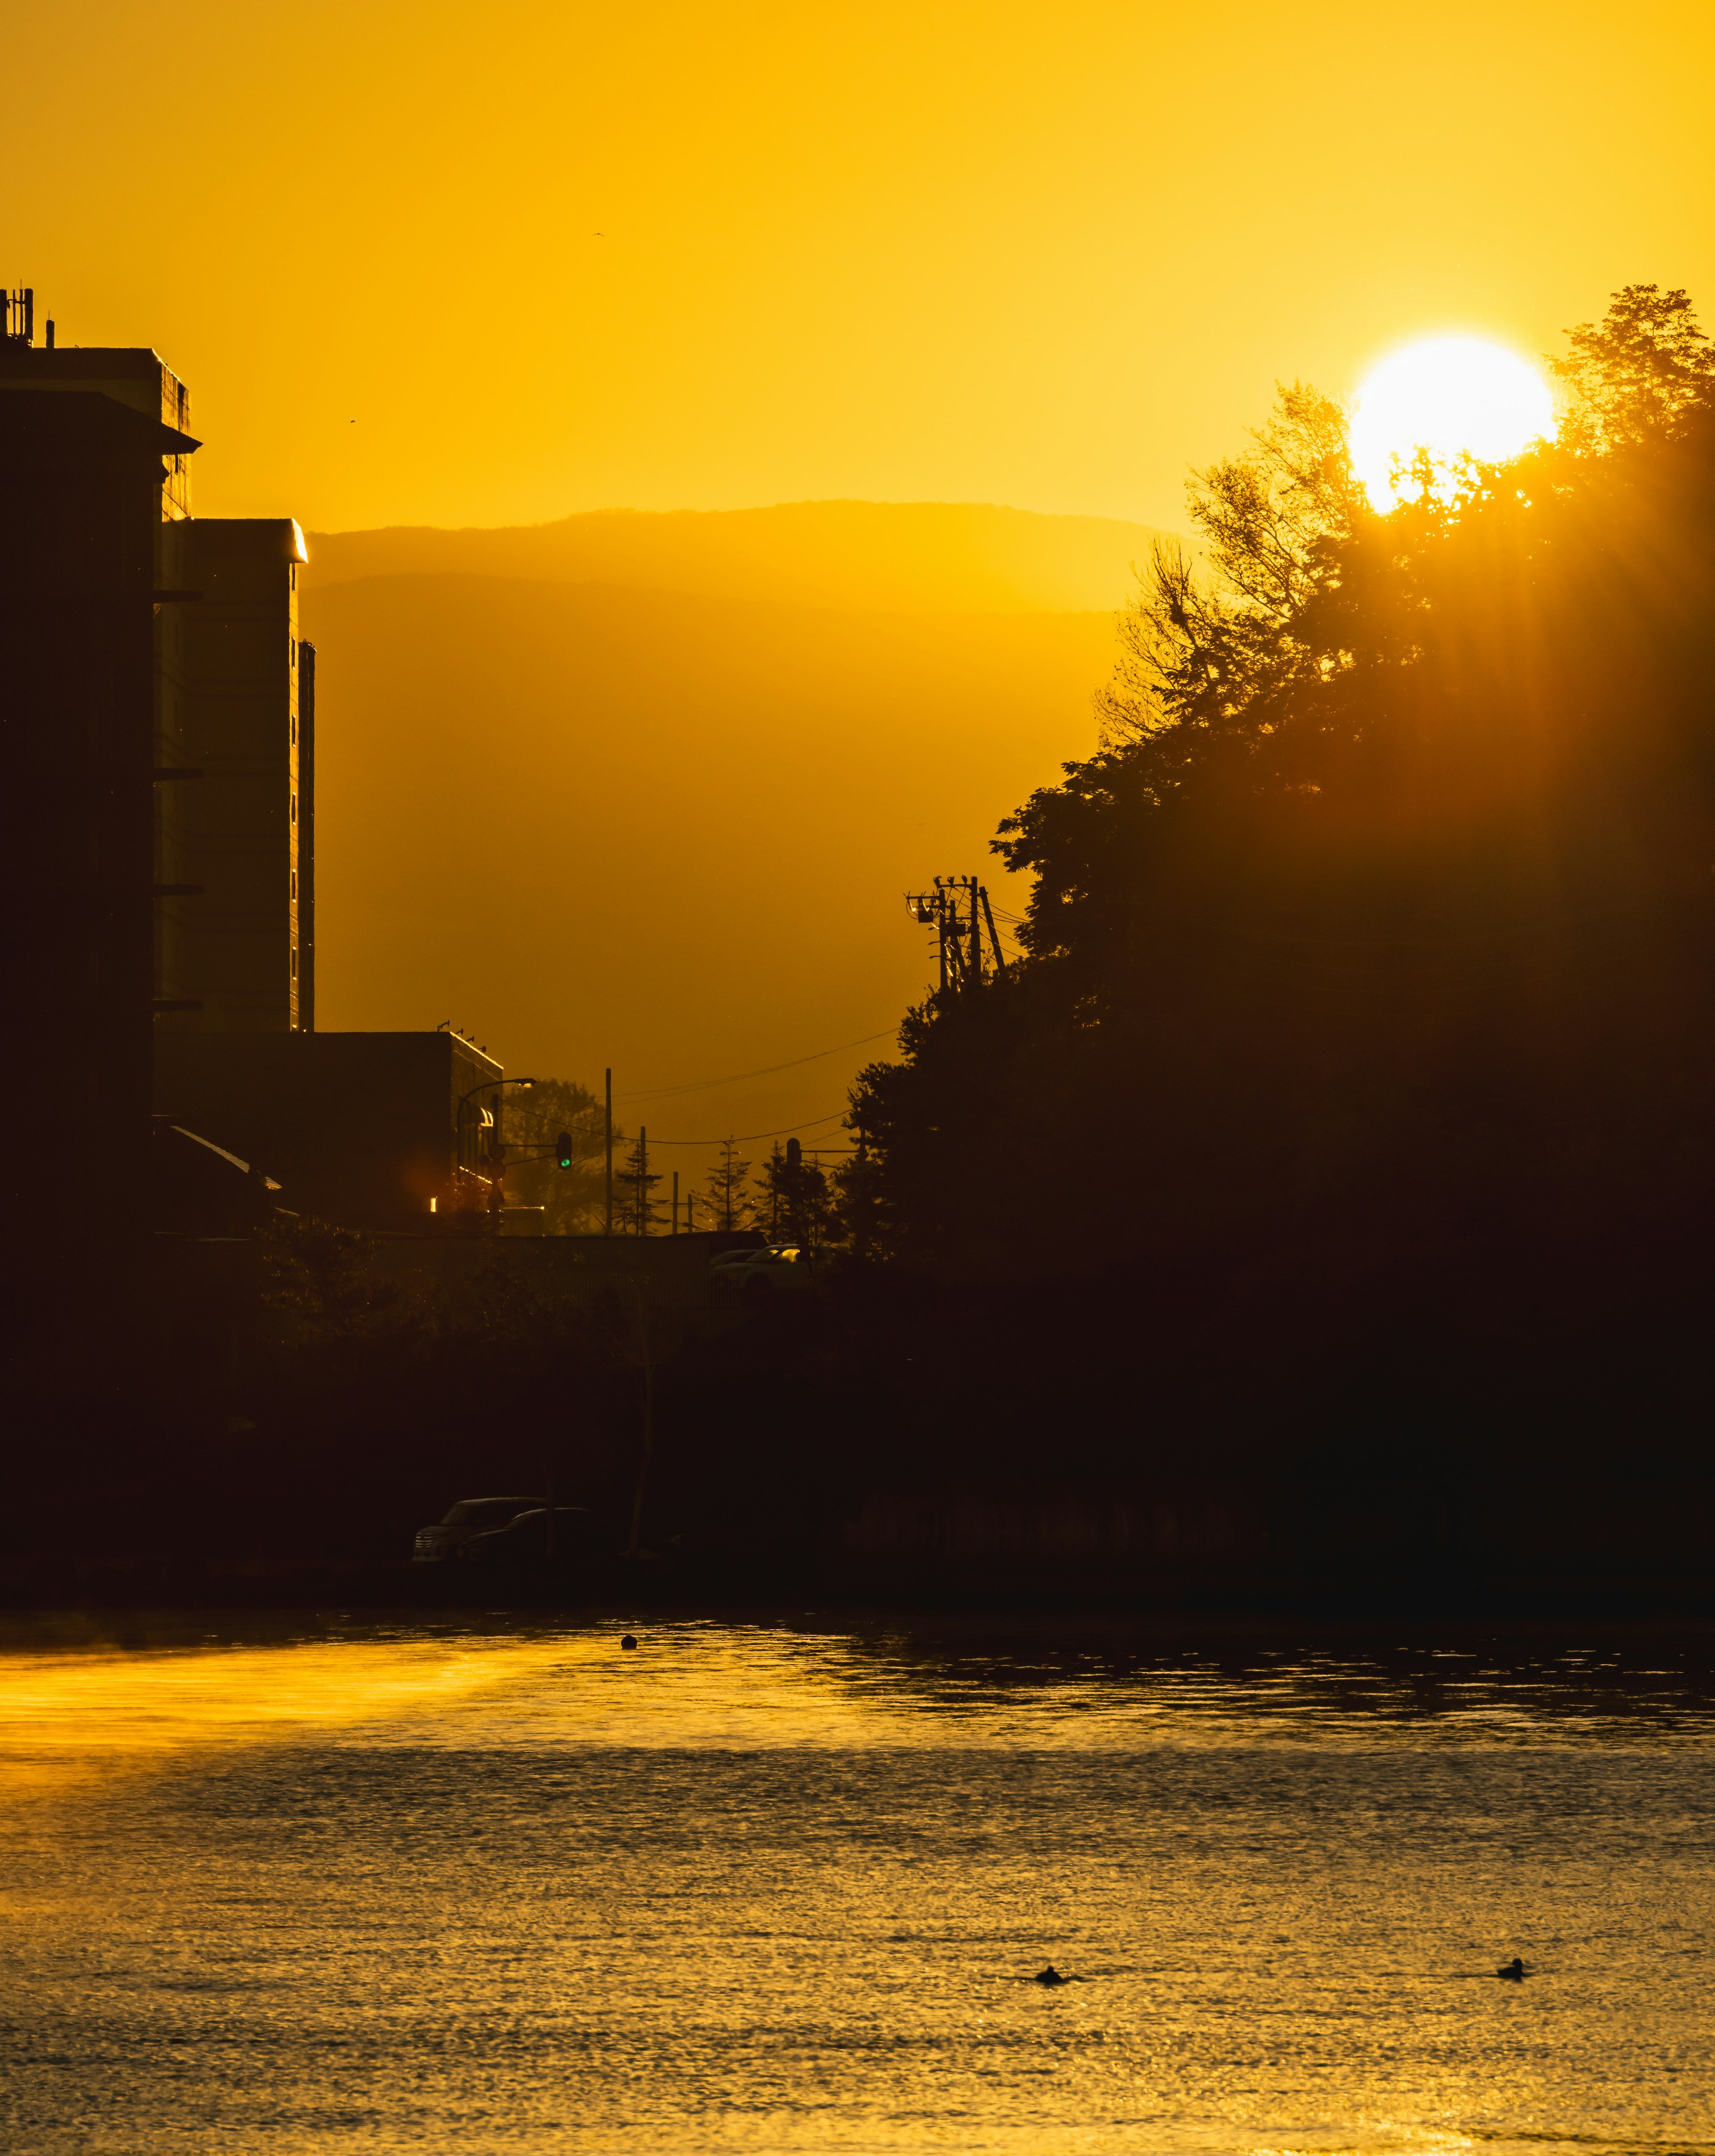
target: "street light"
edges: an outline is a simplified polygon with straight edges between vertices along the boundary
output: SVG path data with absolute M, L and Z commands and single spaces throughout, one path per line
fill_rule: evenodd
M 531 1076 L 481 1081 L 459 1096 L 455 1109 L 455 1175 L 459 1163 L 457 1156 L 462 1142 L 462 1118 L 465 1105 L 475 1094 L 486 1091 L 497 1091 L 506 1086 L 516 1086 L 527 1090 L 538 1082 Z M 496 1163 L 496 1172 L 492 1179 L 489 1209 L 492 1214 L 501 1210 L 501 1188 L 505 1169 L 502 1159 Z

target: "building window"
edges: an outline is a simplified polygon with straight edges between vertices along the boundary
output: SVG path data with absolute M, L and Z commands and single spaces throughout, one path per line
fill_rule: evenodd
M 298 873 L 295 870 L 290 873 L 290 897 L 295 902 L 298 896 Z
M 290 737 L 292 744 L 296 744 L 298 738 L 298 717 L 296 712 L 292 712 L 290 718 Z
M 290 951 L 290 973 L 292 979 L 295 981 L 298 977 L 298 952 L 295 946 Z
M 296 825 L 297 819 L 297 804 L 295 793 L 290 795 L 290 820 L 293 825 Z

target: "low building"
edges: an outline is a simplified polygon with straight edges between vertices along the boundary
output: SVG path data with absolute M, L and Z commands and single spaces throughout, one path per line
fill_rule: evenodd
M 310 1033 L 301 1031 L 157 1033 L 155 1063 L 155 1111 L 262 1168 L 280 1183 L 280 1206 L 341 1226 L 376 1232 L 425 1233 L 451 1222 L 484 1227 L 498 1224 L 498 1168 L 504 1098 L 502 1066 L 456 1034 L 440 1032 Z

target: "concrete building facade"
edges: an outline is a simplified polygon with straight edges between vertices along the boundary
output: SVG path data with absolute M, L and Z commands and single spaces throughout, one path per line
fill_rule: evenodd
M 162 649 L 157 716 L 157 762 L 184 776 L 157 789 L 157 877 L 163 895 L 157 920 L 157 961 L 163 1031 L 294 1031 L 312 1025 L 311 988 L 303 961 L 314 906 L 307 768 L 313 773 L 314 694 L 301 691 L 311 665 L 299 633 L 299 588 L 306 556 L 301 530 L 292 519 L 193 519 L 173 534 L 178 573 L 198 596 L 182 607 Z

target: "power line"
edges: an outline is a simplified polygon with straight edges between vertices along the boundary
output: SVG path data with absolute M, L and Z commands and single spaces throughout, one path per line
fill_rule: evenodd
M 814 1128 L 844 1117 L 848 1110 L 843 1108 L 804 1123 L 762 1133 L 743 1134 L 732 1138 L 732 1142 L 742 1143 Z M 654 1145 L 670 1144 L 681 1146 L 721 1145 L 729 1142 L 727 1137 L 724 1134 L 719 1137 L 700 1140 L 667 1140 L 655 1138 L 650 1142 Z
M 618 1096 L 622 1102 L 652 1101 L 708 1089 L 799 1066 L 859 1045 L 865 1045 L 892 1035 L 898 1030 L 896 1025 L 869 1036 L 772 1066 L 666 1088 L 650 1089 Z

